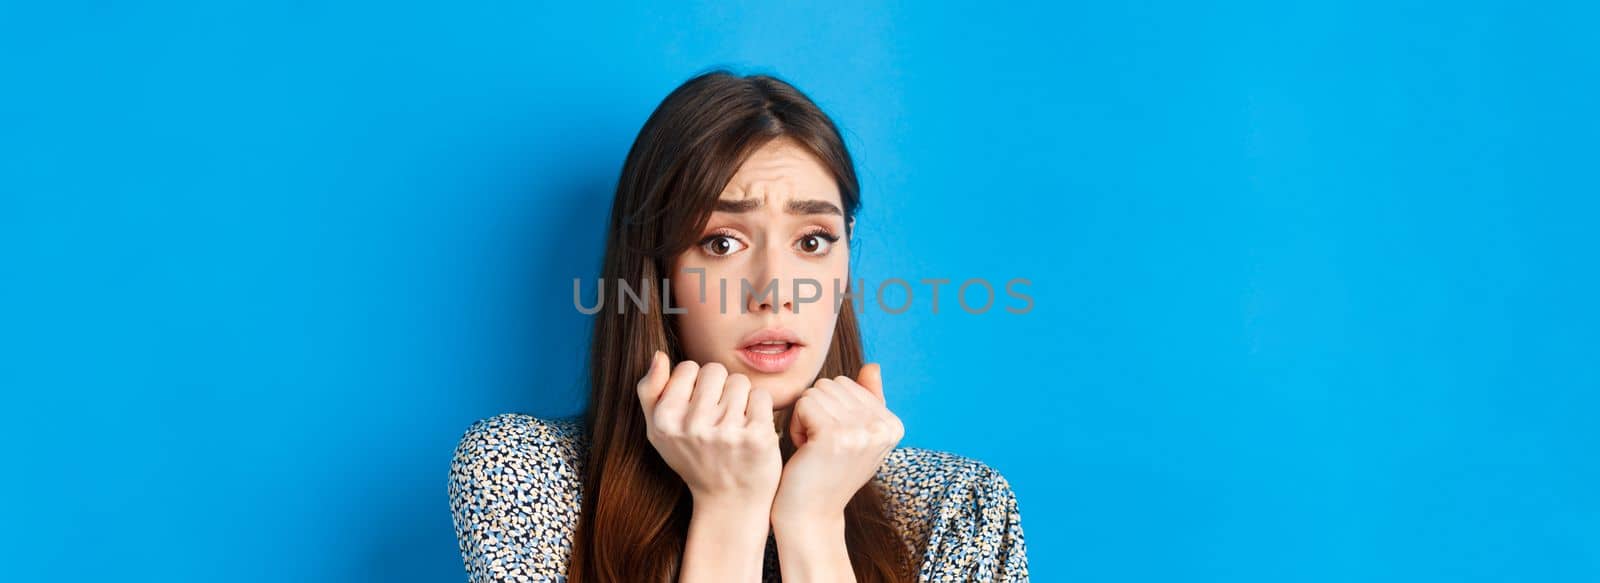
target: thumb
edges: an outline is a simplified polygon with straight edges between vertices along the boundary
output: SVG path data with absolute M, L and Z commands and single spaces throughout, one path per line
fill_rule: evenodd
M 871 363 L 862 367 L 856 380 L 858 384 L 865 388 L 876 397 L 880 404 L 886 404 L 886 400 L 883 389 L 880 364 Z

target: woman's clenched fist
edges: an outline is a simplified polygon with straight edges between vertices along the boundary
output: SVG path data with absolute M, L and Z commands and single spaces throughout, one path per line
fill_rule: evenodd
M 653 355 L 650 369 L 636 387 L 647 425 L 647 438 L 668 465 L 684 480 L 697 503 L 765 505 L 771 502 L 782 474 L 783 462 L 773 421 L 772 396 L 763 388 L 753 388 L 748 377 L 739 373 L 729 374 L 724 366 L 715 362 L 701 366 L 692 361 L 682 361 L 669 370 L 669 358 L 659 350 Z
M 853 495 L 868 482 L 904 435 L 904 425 L 886 406 L 879 364 L 868 364 L 861 369 L 858 380 L 843 376 L 820 379 L 811 387 L 802 392 L 794 407 L 789 427 L 792 440 L 797 448 L 784 468 L 779 491 L 775 496 L 772 512 L 773 522 L 803 522 L 839 516 Z

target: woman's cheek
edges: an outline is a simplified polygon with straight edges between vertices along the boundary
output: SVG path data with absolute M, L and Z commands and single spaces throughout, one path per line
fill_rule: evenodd
M 671 288 L 669 302 L 670 310 L 666 316 L 675 321 L 678 329 L 682 336 L 689 340 L 684 347 L 692 359 L 700 358 L 698 346 L 693 345 L 693 340 L 702 336 L 701 331 L 706 325 L 703 304 L 698 295 L 698 278 L 692 275 L 686 276 L 680 272 L 675 272 L 671 280 Z
M 727 292 L 728 298 L 722 298 L 722 288 L 727 284 L 719 285 L 727 276 L 705 266 L 688 266 L 694 271 L 685 273 L 681 268 L 679 273 L 674 274 L 672 296 L 673 304 L 692 311 L 717 313 L 724 309 L 736 312 L 738 306 L 732 302 L 737 290 L 737 279 L 733 280 L 734 284 Z
M 672 282 L 672 304 L 685 309 L 691 312 L 702 303 L 698 295 L 698 280 L 693 276 L 685 277 L 680 274 L 674 276 Z

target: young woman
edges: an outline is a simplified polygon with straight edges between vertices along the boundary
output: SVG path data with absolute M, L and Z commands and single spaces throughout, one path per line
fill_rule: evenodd
M 468 429 L 453 459 L 449 494 L 460 548 L 472 581 L 798 581 L 1027 580 L 1027 560 L 1017 501 L 1004 477 L 982 462 L 947 452 L 897 446 L 905 429 L 888 407 L 879 365 L 865 363 L 850 286 L 850 240 L 860 199 L 853 163 L 834 123 L 803 93 L 775 77 L 714 71 L 690 79 L 671 93 L 647 120 L 624 163 L 611 211 L 589 362 L 591 390 L 583 416 L 549 420 L 511 413 L 484 420 Z

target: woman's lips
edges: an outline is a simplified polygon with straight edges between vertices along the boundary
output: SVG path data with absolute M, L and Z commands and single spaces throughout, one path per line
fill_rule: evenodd
M 778 373 L 782 372 L 794 364 L 803 345 L 795 343 L 783 344 L 755 344 L 741 348 L 736 351 L 741 359 L 749 366 L 758 371 L 766 373 Z

